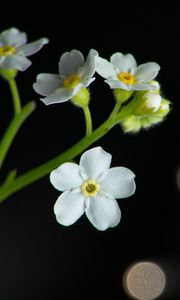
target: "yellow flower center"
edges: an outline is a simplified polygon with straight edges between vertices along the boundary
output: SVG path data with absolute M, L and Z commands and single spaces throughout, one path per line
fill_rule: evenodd
M 85 181 L 84 181 L 82 185 L 81 186 L 81 190 L 82 194 L 86 196 L 87 197 L 91 197 L 95 196 L 100 189 L 100 186 L 96 181 L 89 179 Z
M 7 46 L 9 45 L 0 47 L 0 56 L 7 56 L 12 55 L 15 51 L 15 47 L 11 46 Z
M 77 75 L 71 74 L 73 75 L 70 75 L 64 79 L 63 84 L 64 87 L 68 89 L 72 89 L 73 88 L 81 82 L 80 77 Z
M 132 84 L 136 83 L 136 78 L 131 74 L 126 72 L 122 72 L 117 75 L 118 79 L 126 84 Z

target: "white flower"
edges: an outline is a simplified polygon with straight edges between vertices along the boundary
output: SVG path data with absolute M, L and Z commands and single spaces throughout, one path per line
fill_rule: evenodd
M 98 229 L 103 231 L 110 227 L 115 227 L 120 222 L 121 214 L 119 207 L 115 198 L 123 198 L 128 197 L 135 192 L 135 188 L 134 173 L 125 167 L 118 167 L 110 168 L 111 159 L 111 155 L 103 150 L 101 147 L 95 147 L 83 153 L 81 157 L 79 165 L 68 162 L 63 164 L 58 168 L 51 172 L 50 177 L 50 181 L 55 188 L 63 192 L 57 200 L 54 206 L 54 212 L 59 223 L 67 226 L 72 224 L 75 222 L 85 213 L 90 222 Z
M 94 82 L 95 77 L 91 77 L 95 74 L 95 59 L 98 55 L 97 50 L 91 49 L 87 57 L 86 62 L 81 52 L 77 50 L 73 50 L 70 52 L 65 52 L 61 57 L 59 63 L 59 75 L 53 74 L 39 74 L 37 77 L 36 83 L 33 84 L 33 87 L 36 92 L 45 97 L 40 99 L 47 105 L 49 104 L 58 103 L 64 102 L 71 99 L 83 86 L 87 87 L 93 80 Z
M 113 89 L 136 90 L 151 90 L 155 89 L 153 85 L 148 83 L 150 80 L 154 79 L 160 69 L 160 67 L 157 63 L 153 62 L 142 64 L 137 67 L 136 59 L 130 54 L 123 55 L 122 53 L 118 52 L 111 56 L 110 62 L 100 57 L 97 57 L 96 62 L 97 62 L 96 67 L 96 72 L 104 78 L 106 78 L 105 82 L 109 84 L 109 86 Z
M 10 28 L 10 29 L 3 31 L 0 35 L 0 68 L 9 69 L 16 69 L 21 71 L 25 71 L 31 64 L 31 61 L 25 56 L 29 56 L 39 51 L 43 46 L 44 45 L 48 43 L 48 39 L 46 38 L 42 38 L 34 42 L 27 44 L 26 45 L 27 39 L 26 33 L 22 32 L 21 32 L 16 28 Z

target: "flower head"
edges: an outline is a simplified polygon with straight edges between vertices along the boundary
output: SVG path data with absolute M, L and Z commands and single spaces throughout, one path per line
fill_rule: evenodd
M 50 177 L 50 181 L 55 188 L 63 192 L 57 200 L 54 206 L 54 212 L 59 223 L 67 226 L 72 224 L 80 218 L 85 213 L 90 222 L 98 229 L 103 231 L 110 227 L 115 227 L 120 222 L 121 214 L 119 207 L 115 198 L 123 198 L 128 197 L 135 192 L 135 188 L 134 173 L 125 167 L 118 167 L 110 168 L 111 159 L 111 155 L 103 150 L 101 147 L 96 147 L 84 152 L 81 157 L 79 165 L 68 162 L 63 164 L 58 168 L 51 172 Z
M 127 106 L 122 109 L 129 111 L 129 115 L 122 120 L 121 123 L 124 132 L 137 133 L 141 129 L 147 129 L 158 123 L 162 122 L 170 111 L 170 102 L 167 100 L 162 98 L 159 84 L 156 80 L 151 83 L 157 88 L 155 90 L 147 91 L 136 91 L 132 99 Z
M 91 49 L 87 57 L 86 62 L 81 52 L 77 50 L 73 50 L 70 52 L 65 52 L 61 57 L 59 63 L 59 74 L 38 74 L 36 82 L 33 86 L 35 91 L 41 95 L 46 97 L 41 99 L 46 105 L 55 103 L 59 103 L 64 102 L 71 99 L 81 88 L 81 87 L 85 87 L 89 86 L 92 81 L 94 81 L 95 77 L 91 77 L 95 74 L 95 59 L 98 55 L 97 51 Z
M 157 63 L 153 62 L 142 64 L 138 66 L 134 57 L 130 54 L 123 55 L 122 53 L 118 52 L 112 55 L 109 63 L 107 60 L 97 56 L 96 62 L 97 62 L 96 66 L 96 70 L 102 77 L 106 79 L 105 82 L 109 84 L 112 89 L 134 90 L 151 90 L 155 89 L 153 85 L 148 83 L 150 81 L 155 78 L 159 71 L 160 67 Z
M 27 57 L 39 51 L 43 46 L 44 45 L 48 43 L 48 39 L 46 38 L 42 38 L 34 42 L 27 44 L 27 37 L 26 33 L 22 32 L 21 32 L 16 28 L 10 28 L 10 29 L 3 31 L 0 35 L 0 68 L 7 69 L 16 69 L 20 71 L 25 71 L 31 64 L 31 62 Z

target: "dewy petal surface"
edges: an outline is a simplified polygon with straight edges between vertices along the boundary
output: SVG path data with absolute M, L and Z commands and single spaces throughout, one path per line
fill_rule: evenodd
M 80 162 L 80 166 L 82 174 L 87 176 L 87 178 L 94 179 L 96 179 L 109 169 L 111 161 L 112 156 L 101 148 L 102 147 L 95 147 L 91 149 L 84 152 L 81 157 Z
M 89 220 L 97 229 L 102 231 L 105 230 L 110 227 L 114 227 L 118 225 L 120 221 L 121 216 L 121 212 L 117 203 L 115 199 L 105 197 L 101 195 L 99 195 L 95 197 L 90 199 L 88 204 L 85 210 L 86 215 Z
M 5 57 L 5 58 L 1 63 L 1 67 L 5 68 L 6 69 L 16 69 L 22 71 L 24 71 L 31 65 L 31 61 L 25 57 L 20 55 L 12 55 Z
M 132 171 L 127 168 L 123 167 L 115 167 L 108 170 L 101 183 L 101 191 L 113 196 L 115 198 L 123 198 L 128 197 L 134 193 L 135 191 L 135 183 L 134 179 L 135 175 Z
M 59 63 L 59 72 L 62 77 L 66 77 L 69 75 L 75 74 L 77 73 L 77 69 L 82 66 L 84 62 L 84 58 L 81 52 L 75 49 L 70 52 L 65 52 L 61 57 Z
M 155 78 L 158 73 L 160 69 L 160 67 L 157 63 L 151 62 L 143 64 L 142 64 L 136 68 L 135 75 L 138 80 L 149 81 L 150 81 Z
M 59 89 L 60 84 L 60 80 L 59 75 L 53 74 L 49 74 L 43 73 L 38 75 L 36 81 L 33 85 L 34 90 L 38 93 L 43 96 L 47 96 L 54 92 L 58 87 Z
M 117 75 L 117 72 L 115 66 L 105 59 L 101 58 L 102 57 L 97 57 L 96 60 L 96 69 L 97 73 L 103 77 L 104 78 L 108 78 L 113 77 Z
M 54 170 L 50 173 L 50 181 L 54 187 L 60 191 L 63 191 L 76 188 L 76 187 L 80 187 L 80 186 L 82 183 L 82 178 L 80 175 L 80 166 L 74 163 L 68 162 L 61 165 L 61 166 Z
M 78 193 L 74 193 L 70 191 L 63 192 L 56 202 L 54 206 L 54 214 L 55 212 L 57 222 L 63 225 L 68 226 L 74 223 L 75 222 L 83 215 L 84 211 L 84 197 L 82 194 Z
M 18 51 L 23 51 L 21 52 L 25 55 L 23 56 L 28 56 L 34 54 L 40 50 L 43 46 L 44 45 L 48 43 L 49 42 L 47 38 L 42 38 L 38 40 L 31 43 L 29 43 L 19 48 Z
M 132 54 L 127 53 L 129 54 L 123 55 L 122 53 L 118 52 L 112 55 L 110 59 L 111 63 L 119 69 L 119 71 L 124 72 L 129 72 L 137 67 L 137 64 L 135 59 Z
M 27 38 L 26 33 L 22 32 L 21 32 L 16 28 L 10 28 L 10 29 L 3 31 L 0 36 L 0 43 L 5 46 L 13 46 L 18 47 L 26 43 L 27 42 Z

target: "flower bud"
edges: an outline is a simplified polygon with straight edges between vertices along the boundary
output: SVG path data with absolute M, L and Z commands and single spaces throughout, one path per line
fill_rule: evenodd
M 90 95 L 89 90 L 85 87 L 81 87 L 81 89 L 73 96 L 71 100 L 73 104 L 79 107 L 83 107 L 88 105 L 90 99 Z
M 128 117 L 121 122 L 122 128 L 123 126 L 123 131 L 126 133 L 136 133 L 140 130 L 141 126 L 141 123 L 139 118 L 133 115 L 132 115 Z
M 130 99 L 130 98 L 132 95 L 134 91 L 132 90 L 115 89 L 114 89 L 113 92 L 114 97 L 117 103 L 118 102 L 123 103 L 129 99 Z
M 170 109 L 170 103 L 168 100 L 164 99 L 161 98 L 160 95 L 153 94 L 153 96 L 159 96 L 161 100 L 157 105 L 157 103 L 159 100 L 159 98 L 155 98 L 150 95 L 150 99 L 148 96 L 148 104 L 150 107 L 148 111 L 146 106 L 146 113 L 142 114 L 143 110 L 141 105 L 141 114 L 137 114 L 137 110 L 136 109 L 136 114 L 129 114 L 129 117 L 128 115 L 120 122 L 122 126 L 124 132 L 132 133 L 136 133 L 141 129 L 147 129 L 158 123 L 162 122 L 167 114 L 169 113 Z M 160 107 L 157 109 L 158 105 Z M 146 98 L 146 94 L 145 97 L 146 102 Z M 154 102 L 155 99 L 155 104 Z
M 134 103 L 133 104 L 134 107 L 133 112 L 135 115 L 145 115 L 156 111 L 159 109 L 161 102 L 161 96 L 158 94 L 153 93 L 153 92 L 148 91 L 146 92 L 138 92 L 138 94 L 133 100 Z
M 146 101 L 144 103 L 146 108 L 152 110 L 153 110 L 153 112 L 157 111 L 159 109 L 161 102 L 161 97 L 160 95 L 149 92 L 147 92 L 143 95 L 143 99 Z
M 168 100 L 164 99 L 162 99 L 159 109 L 158 108 L 158 113 L 163 117 L 164 117 L 169 113 L 170 109 L 170 102 Z
M 15 78 L 17 74 L 18 71 L 15 69 L 6 69 L 0 68 L 0 74 L 4 79 L 8 80 L 12 78 Z

